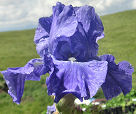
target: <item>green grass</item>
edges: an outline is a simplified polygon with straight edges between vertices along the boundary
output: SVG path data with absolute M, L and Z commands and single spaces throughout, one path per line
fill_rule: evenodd
M 128 11 L 101 17 L 102 20 L 104 25 L 105 31 L 105 38 L 98 41 L 99 45 L 99 55 L 106 54 L 111 54 L 115 56 L 116 60 L 117 63 L 124 60 L 128 61 L 132 64 L 135 69 L 136 67 L 136 15 L 136 10 L 131 10 L 133 11 Z M 8 67 L 20 67 L 25 65 L 30 59 L 39 57 L 36 52 L 34 42 L 33 44 L 34 30 L 27 30 L 25 31 L 1 32 L 0 33 L 0 70 L 4 70 Z M 14 104 L 10 96 L 4 92 L 0 93 L 0 113 L 5 114 L 39 114 L 43 111 L 46 110 L 47 105 L 50 105 L 52 102 L 51 98 L 47 95 L 47 90 L 45 84 L 44 85 L 46 76 L 42 76 L 42 80 L 39 82 L 31 81 L 27 81 L 25 85 L 24 95 L 23 96 L 21 104 L 19 105 Z M 134 72 L 133 75 L 133 88 L 136 89 L 136 72 Z M 96 95 L 99 97 L 103 97 L 103 95 L 101 91 Z M 2 76 L 0 73 L 0 84 L 4 82 L 1 80 Z

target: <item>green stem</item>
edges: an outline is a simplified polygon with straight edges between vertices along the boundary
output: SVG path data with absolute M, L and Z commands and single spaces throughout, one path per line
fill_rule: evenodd
M 82 112 L 77 110 L 76 109 L 74 103 L 74 101 L 76 97 L 71 94 L 68 94 L 66 95 L 61 99 L 57 105 L 57 108 L 60 114 L 82 114 Z

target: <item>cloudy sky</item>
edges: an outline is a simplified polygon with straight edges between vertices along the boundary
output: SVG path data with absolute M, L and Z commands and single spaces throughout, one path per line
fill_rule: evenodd
M 39 18 L 45 16 L 50 16 L 52 11 L 52 6 L 56 4 L 57 1 L 59 1 L 65 4 L 65 5 L 72 4 L 73 6 L 90 5 L 94 7 L 95 7 L 96 12 L 100 15 L 104 15 L 113 13 L 126 10 L 135 9 L 136 9 L 136 0 L 0 0 L 0 31 L 1 31 L 20 30 L 25 29 L 35 28 L 37 26 Z

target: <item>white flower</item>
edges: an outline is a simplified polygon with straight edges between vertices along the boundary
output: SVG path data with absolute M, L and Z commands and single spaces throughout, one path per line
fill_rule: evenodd
M 136 102 L 136 98 L 133 98 L 132 101 Z

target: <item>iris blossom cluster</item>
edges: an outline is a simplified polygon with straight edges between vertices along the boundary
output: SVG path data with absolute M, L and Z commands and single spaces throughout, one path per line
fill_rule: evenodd
M 127 61 L 123 61 L 116 64 L 114 56 L 108 55 L 97 56 L 98 50 L 98 46 L 97 41 L 104 37 L 104 28 L 101 20 L 99 16 L 95 12 L 94 8 L 90 6 L 73 7 L 72 5 L 66 6 L 59 2 L 53 7 L 53 14 L 49 17 L 43 17 L 39 19 L 39 24 L 36 30 L 34 40 L 36 47 L 37 52 L 40 56 L 40 58 L 30 60 L 24 67 L 10 68 L 6 70 L 1 72 L 4 76 L 4 78 L 9 89 L 8 92 L 13 99 L 14 102 L 18 104 L 21 102 L 21 98 L 23 94 L 25 81 L 29 80 L 40 81 L 40 76 L 49 73 L 49 77 L 47 77 L 46 82 L 48 95 L 54 95 L 55 97 L 54 102 L 58 104 L 59 100 L 67 94 L 71 94 L 78 98 L 79 100 L 83 101 L 83 99 L 88 99 L 94 96 L 99 88 L 103 88 L 102 89 L 107 100 L 119 95 L 122 91 L 125 96 L 131 90 L 132 86 L 132 73 L 134 70 L 132 66 Z

